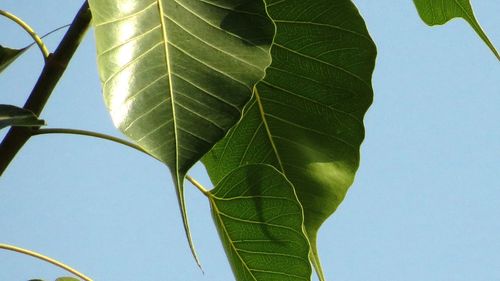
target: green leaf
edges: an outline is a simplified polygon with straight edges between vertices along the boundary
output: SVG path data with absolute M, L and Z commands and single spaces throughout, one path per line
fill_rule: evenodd
M 250 163 L 269 163 L 285 174 L 295 187 L 299 200 L 304 208 L 305 226 L 312 249 L 311 259 L 321 280 L 324 280 L 316 247 L 317 232 L 320 226 L 338 207 L 352 182 L 359 163 L 359 149 L 364 136 L 363 117 L 372 101 L 371 79 L 376 53 L 376 49 L 355 6 L 348 0 L 331 1 L 327 0 L 304 1 L 300 0 L 267 0 L 268 12 L 278 27 L 272 50 L 273 62 L 267 70 L 265 79 L 257 85 L 254 97 L 246 108 L 242 119 L 234 129 L 204 157 L 203 161 L 213 182 L 218 183 L 224 176 L 237 167 Z
M 26 127 L 35 126 L 40 126 L 45 125 L 44 120 L 40 120 L 34 113 L 26 109 L 25 109 L 10 105 L 0 104 L 0 130 L 6 127 L 11 126 L 28 126 Z
M 99 70 L 106 104 L 116 127 L 156 158 L 168 165 L 174 178 L 185 229 L 191 249 L 194 253 L 184 206 L 183 184 L 186 173 L 215 143 L 224 137 L 229 129 L 240 119 L 242 109 L 251 97 L 253 86 L 265 76 L 265 68 L 271 63 L 270 47 L 274 33 L 274 26 L 266 13 L 264 3 L 260 0 L 208 0 L 204 1 L 184 0 L 148 0 L 142 1 L 90 0 L 96 37 Z
M 237 281 L 247 281 L 310 280 L 312 271 L 308 256 L 309 252 L 309 245 L 303 229 L 303 212 L 292 185 L 281 173 L 270 165 L 255 164 L 238 168 L 223 178 L 209 194 L 209 198 L 213 217 Z
M 29 47 L 24 48 L 20 49 L 13 49 L 5 47 L 4 47 L 0 45 L 0 73 L 4 71 L 11 63 L 26 51 Z
M 474 30 L 492 51 L 496 57 L 500 60 L 500 56 L 496 49 L 482 29 L 475 17 L 469 0 L 414 0 L 414 3 L 422 20 L 427 24 L 431 26 L 436 25 L 442 25 L 454 18 L 462 18 L 468 22 Z

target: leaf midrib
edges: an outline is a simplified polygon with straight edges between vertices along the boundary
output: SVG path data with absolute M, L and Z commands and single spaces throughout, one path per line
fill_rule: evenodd
M 294 232 L 298 234 L 302 234 L 291 228 L 283 225 L 271 224 L 262 222 L 246 220 L 237 218 L 226 214 L 218 209 L 217 205 L 214 200 L 220 200 L 224 199 L 211 194 L 209 198 L 213 209 L 222 228 L 225 235 L 228 239 L 228 241 L 232 250 L 236 255 L 246 270 L 251 276 L 253 280 L 258 281 L 258 280 L 253 273 L 253 271 L 265 273 L 281 275 L 293 277 L 306 280 L 303 276 L 300 276 L 283 272 L 257 269 L 250 269 L 245 261 L 239 252 L 243 252 L 259 254 L 268 255 L 275 255 L 298 259 L 303 260 L 300 256 L 290 255 L 279 253 L 259 252 L 240 249 L 236 247 L 234 242 L 229 234 L 223 221 L 222 216 L 224 216 L 230 219 L 238 221 L 245 223 L 256 224 L 264 224 L 270 226 L 286 229 L 290 231 Z M 272 197 L 275 199 L 286 200 L 288 201 L 288 199 L 281 197 Z
M 164 17 L 165 13 L 163 7 L 162 0 L 157 0 L 158 7 L 159 11 L 159 15 L 162 29 L 162 35 L 164 40 L 165 60 L 166 64 L 169 87 L 170 98 L 171 104 L 172 119 L 174 135 L 175 149 L 175 171 L 177 184 L 179 184 L 179 159 L 178 134 L 177 127 L 175 101 L 174 97 L 175 97 L 173 90 L 172 71 L 170 54 L 168 46 L 169 42 L 168 34 L 167 29 L 167 25 Z
M 265 117 L 265 113 L 261 99 L 256 86 L 255 88 L 254 86 L 254 93 L 258 107 L 260 115 L 266 131 L 266 134 L 269 140 L 279 165 L 279 169 L 282 173 L 286 175 L 284 167 L 276 146 L 273 139 L 270 128 L 267 122 L 267 118 Z
M 216 215 L 218 220 L 220 223 L 224 233 L 227 238 L 231 248 L 247 271 L 249 273 L 253 280 L 258 281 L 246 263 L 237 250 L 236 246 L 234 244 L 224 223 L 223 222 L 222 218 L 220 215 L 222 212 L 218 209 L 217 205 L 213 199 L 217 199 L 214 195 L 210 194 L 209 199 Z

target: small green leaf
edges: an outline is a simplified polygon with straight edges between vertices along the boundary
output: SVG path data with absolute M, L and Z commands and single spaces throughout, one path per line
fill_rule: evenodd
M 20 108 L 15 106 L 9 105 L 0 104 L 0 129 L 10 126 L 40 126 L 45 125 L 44 120 L 40 120 L 34 113 L 26 109 Z
M 0 45 L 0 73 L 4 71 L 10 64 L 28 49 L 28 47 L 20 49 L 13 49 L 5 47 L 4 47 Z
M 316 244 L 317 233 L 321 225 L 336 209 L 342 201 L 354 179 L 359 163 L 359 149 L 364 137 L 363 117 L 372 101 L 373 92 L 371 84 L 371 76 L 374 68 L 376 52 L 375 46 L 357 9 L 350 0 L 316 0 L 312 1 L 296 0 L 267 0 L 268 11 L 278 28 L 271 51 L 273 60 L 266 72 L 266 77 L 257 85 L 254 97 L 245 109 L 242 119 L 233 130 L 206 155 L 203 160 L 212 181 L 216 184 L 227 174 L 239 166 L 254 163 L 264 163 L 272 165 L 284 174 L 296 190 L 298 198 L 304 209 L 305 227 L 312 249 L 311 259 L 321 280 L 325 280 L 322 272 Z
M 90 0 L 96 37 L 99 70 L 105 101 L 116 127 L 149 153 L 167 165 L 171 170 L 174 180 L 185 229 L 191 249 L 194 255 L 185 208 L 183 185 L 186 173 L 214 144 L 225 136 L 227 132 L 241 117 L 241 111 L 250 98 L 255 84 L 264 77 L 266 67 L 271 63 L 270 47 L 274 34 L 274 25 L 267 15 L 263 0 L 206 0 L 202 1 L 184 0 L 155 0 L 133 1 L 109 0 Z
M 256 164 L 241 167 L 228 174 L 209 194 L 209 198 L 213 217 L 233 271 L 238 281 L 290 280 L 288 281 L 310 280 L 312 271 L 309 259 L 309 244 L 303 229 L 303 212 L 292 185 L 280 172 L 270 165 Z
M 427 24 L 431 26 L 444 24 L 450 20 L 457 17 L 462 18 L 467 21 L 479 36 L 486 44 L 500 61 L 500 55 L 481 27 L 476 19 L 471 5 L 469 0 L 414 0 L 414 3 L 422 20 Z

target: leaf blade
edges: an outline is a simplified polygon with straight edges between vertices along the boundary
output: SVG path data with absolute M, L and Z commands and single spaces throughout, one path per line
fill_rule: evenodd
M 2 72 L 12 63 L 28 49 L 28 47 L 20 49 L 15 49 L 4 47 L 0 44 L 0 73 Z
M 481 27 L 475 16 L 469 0 L 448 0 L 440 1 L 439 5 L 432 0 L 414 0 L 414 3 L 421 19 L 429 26 L 442 25 L 455 18 L 461 18 L 468 22 L 469 24 L 478 35 L 493 53 L 499 61 L 500 59 L 500 55 L 491 41 Z
M 0 104 L 0 130 L 6 127 L 11 126 L 24 126 L 22 127 L 40 126 L 45 125 L 45 121 L 40 119 L 32 112 L 26 109 L 10 105 Z
M 241 118 L 241 111 L 250 98 L 253 86 L 264 77 L 264 71 L 271 61 L 269 50 L 275 28 L 266 13 L 264 4 L 259 0 L 215 0 L 203 1 L 181 0 L 150 0 L 146 1 L 90 0 L 89 4 L 93 12 L 97 45 L 99 68 L 106 104 L 116 127 L 148 152 L 170 168 L 174 182 L 187 236 L 191 249 L 196 257 L 190 234 L 185 208 L 183 186 L 185 176 L 190 167 L 202 157 Z
M 210 192 L 210 202 L 212 214 L 235 276 L 238 281 L 286 280 L 310 280 L 312 270 L 308 259 L 309 245 L 306 236 L 302 229 L 303 215 L 301 206 L 297 199 L 292 185 L 276 169 L 269 165 L 258 164 L 240 167 L 229 174 Z
M 370 82 L 374 64 L 376 49 L 357 10 L 350 1 L 337 1 L 334 5 L 329 1 L 281 1 L 270 0 L 266 2 L 270 16 L 278 26 L 272 50 L 273 62 L 267 70 L 265 78 L 257 85 L 254 97 L 245 109 L 243 118 L 227 137 L 217 144 L 203 160 L 212 181 L 216 183 L 234 168 L 248 163 L 267 163 L 279 169 L 295 187 L 298 198 L 304 209 L 305 225 L 313 253 L 311 259 L 321 280 L 324 280 L 316 245 L 317 232 L 322 223 L 332 214 L 343 199 L 354 178 L 359 162 L 359 148 L 364 137 L 363 117 L 371 103 L 373 93 Z

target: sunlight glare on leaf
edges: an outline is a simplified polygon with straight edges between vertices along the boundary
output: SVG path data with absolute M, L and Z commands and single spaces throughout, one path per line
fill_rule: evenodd
M 181 0 L 174 1 L 166 0 L 123 1 L 117 0 L 89 0 L 95 28 L 97 56 L 104 97 L 115 126 L 151 155 L 166 164 L 172 172 L 185 229 L 191 249 L 195 253 L 190 236 L 184 201 L 184 178 L 187 172 L 214 144 L 225 136 L 228 131 L 241 117 L 242 110 L 251 97 L 253 88 L 265 75 L 265 70 L 271 63 L 270 49 L 275 30 L 273 23 L 267 15 L 264 2 L 260 0 L 209 0 L 203 1 Z

